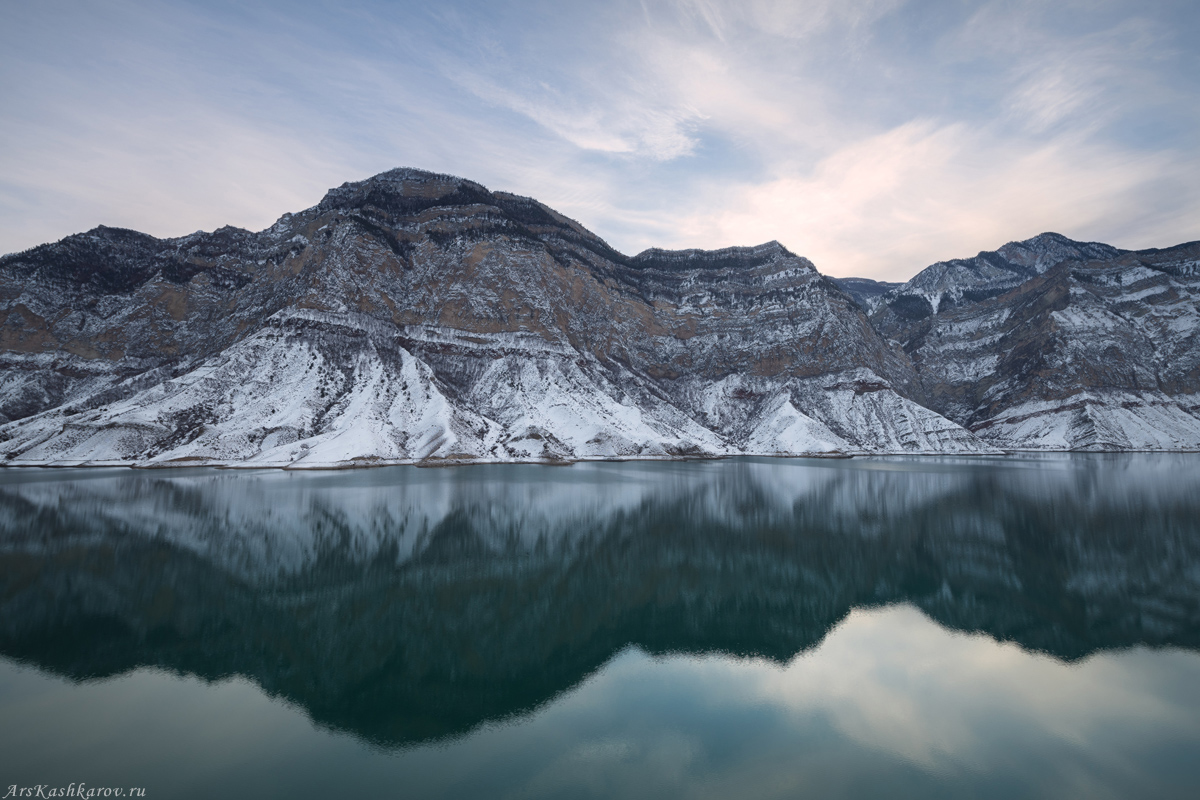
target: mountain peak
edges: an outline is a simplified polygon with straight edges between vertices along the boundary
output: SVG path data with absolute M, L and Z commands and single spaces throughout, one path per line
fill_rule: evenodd
M 1076 241 L 1056 232 L 1044 232 L 1027 240 L 1010 242 L 999 248 L 994 253 L 982 252 L 976 258 L 986 258 L 990 256 L 998 256 L 1010 264 L 1032 269 L 1039 274 L 1065 260 L 1084 260 L 1112 258 L 1126 252 L 1105 243 Z
M 322 210 L 353 210 L 368 206 L 395 213 L 410 214 L 437 205 L 454 205 L 489 202 L 493 197 L 483 185 L 452 175 L 435 173 L 413 168 L 401 167 L 381 173 L 361 181 L 345 183 L 328 191 L 318 206 Z
M 807 259 L 800 259 L 775 240 L 754 246 L 738 246 L 712 250 L 695 249 L 671 250 L 652 248 L 643 251 L 630 259 L 629 264 L 637 268 L 670 271 L 701 269 L 713 270 L 735 268 L 750 269 L 784 258 L 798 259 L 811 267 Z
M 1050 231 L 1046 231 L 1019 242 L 1011 242 L 1007 244 L 1043 245 L 1053 243 L 1073 245 L 1080 245 L 1084 243 L 1072 239 L 1056 232 Z
M 998 294 L 1067 260 L 1109 259 L 1126 252 L 1105 243 L 1076 241 L 1056 232 L 1044 232 L 1025 240 L 1012 241 L 993 251 L 981 251 L 974 257 L 938 262 L 924 269 L 905 284 L 894 291 L 897 296 L 919 294 L 928 297 L 936 311 L 941 298 L 949 296 L 957 303 L 966 293 L 977 299 Z

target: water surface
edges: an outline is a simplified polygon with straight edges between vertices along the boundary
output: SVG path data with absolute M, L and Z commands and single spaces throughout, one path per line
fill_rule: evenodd
M 147 787 L 147 797 L 330 797 L 369 792 L 408 797 L 685 797 L 906 796 L 1186 797 L 1200 779 L 1200 455 L 1128 455 L 985 459 L 727 460 L 303 473 L 200 470 L 2 470 L 0 479 L 0 783 Z

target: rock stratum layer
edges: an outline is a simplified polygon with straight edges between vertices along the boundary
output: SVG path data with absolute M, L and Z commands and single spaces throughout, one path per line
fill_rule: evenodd
M 980 453 L 1008 449 L 1200 449 L 1200 349 L 1196 344 L 1198 244 L 1136 254 L 1047 234 L 965 261 L 934 265 L 905 285 L 830 279 L 777 243 L 715 251 L 649 251 L 626 257 L 575 222 L 531 199 L 492 191 L 467 180 L 413 170 L 397 170 L 331 190 L 319 204 L 258 233 L 229 228 L 167 240 L 105 227 L 0 259 L 0 458 L 11 465 L 225 465 L 311 468 L 378 464 L 870 453 Z

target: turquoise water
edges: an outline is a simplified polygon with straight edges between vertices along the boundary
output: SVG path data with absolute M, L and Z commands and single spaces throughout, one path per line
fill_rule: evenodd
M 0 490 L 0 785 L 145 787 L 147 797 L 1191 797 L 1200 771 L 1200 455 L 1126 455 L 983 459 L 755 459 L 302 473 L 201 470 L 2 470 Z

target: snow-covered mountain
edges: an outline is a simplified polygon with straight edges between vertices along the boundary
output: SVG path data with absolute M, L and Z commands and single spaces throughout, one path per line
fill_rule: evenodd
M 880 326 L 901 341 L 921 375 L 932 407 L 998 447 L 1017 449 L 1138 450 L 1200 450 L 1200 242 L 1165 249 L 1122 253 L 1111 258 L 1063 261 L 1005 293 L 980 302 L 960 303 L 896 326 L 884 308 L 874 312 Z
M 166 240 L 105 227 L 0 259 L 0 456 L 9 464 L 221 465 L 315 467 L 400 463 L 702 457 L 741 454 L 978 453 L 1013 446 L 1075 446 L 1074 440 L 1039 439 L 987 422 L 947 375 L 960 367 L 912 343 L 938 314 L 902 317 L 893 310 L 905 288 L 831 279 L 777 243 L 715 251 L 649 251 L 626 257 L 575 222 L 531 199 L 493 191 L 459 178 L 402 168 L 332 190 L 316 205 L 257 233 L 231 228 Z M 1133 416 L 1162 435 L 1102 440 L 1115 446 L 1192 447 L 1195 405 L 1168 408 L 1156 393 Z M 1082 245 L 1048 234 L 999 250 L 1015 272 L 1039 278 L 1062 257 L 1121 255 L 1105 245 Z M 1200 394 L 1185 366 L 1192 350 L 1159 343 L 1164 361 L 1152 369 L 1180 372 L 1171 392 L 1143 376 L 1138 390 Z M 1177 315 L 1197 312 L 1189 294 Z M 1146 336 L 1170 336 L 1172 328 L 1160 326 Z
M 1004 293 L 1066 260 L 1102 260 L 1114 258 L 1126 252 L 1103 243 L 1075 241 L 1056 233 L 1048 232 L 1023 241 L 1010 242 L 995 251 L 985 251 L 970 259 L 956 259 L 931 265 L 906 282 L 867 298 L 867 308 L 875 314 L 876 324 L 887 328 L 913 321 L 958 305 L 974 303 Z

